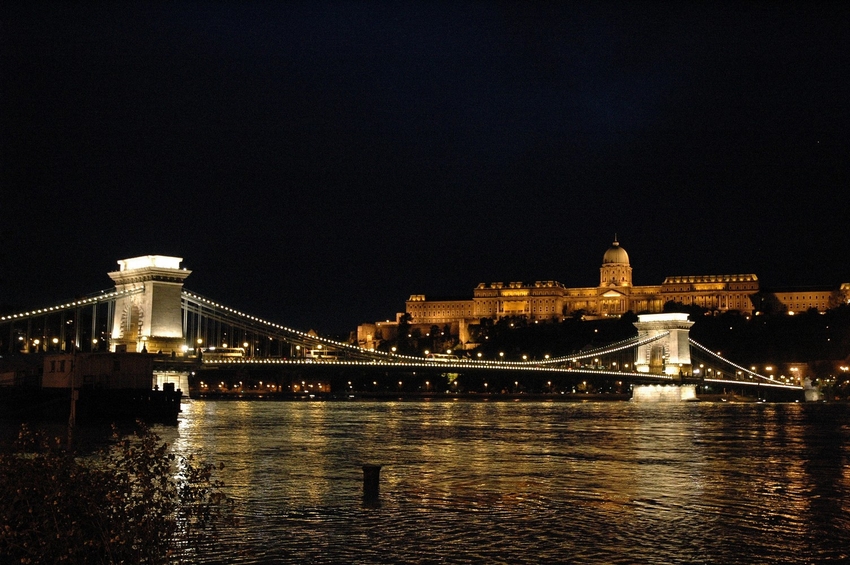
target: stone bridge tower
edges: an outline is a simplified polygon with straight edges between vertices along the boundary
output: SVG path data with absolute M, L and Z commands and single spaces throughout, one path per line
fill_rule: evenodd
M 117 291 L 133 291 L 117 299 L 114 310 L 110 349 L 115 351 L 179 353 L 184 343 L 181 296 L 184 279 L 192 272 L 179 267 L 183 258 L 155 255 L 118 260 L 119 271 L 107 273 L 115 283 Z
M 642 339 L 658 336 L 670 332 L 666 336 L 658 340 L 640 346 L 637 351 L 634 366 L 636 371 L 645 373 L 674 375 L 674 376 L 691 374 L 692 370 L 690 354 L 689 331 L 694 322 L 688 321 L 688 315 L 683 313 L 639 314 L 638 319 L 634 324 L 638 330 L 638 337 Z

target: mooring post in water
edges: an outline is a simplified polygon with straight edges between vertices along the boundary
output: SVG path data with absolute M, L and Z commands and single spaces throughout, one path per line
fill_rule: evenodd
M 377 501 L 379 497 L 379 486 L 381 465 L 369 464 L 362 465 L 363 473 L 363 495 L 364 501 L 371 502 Z

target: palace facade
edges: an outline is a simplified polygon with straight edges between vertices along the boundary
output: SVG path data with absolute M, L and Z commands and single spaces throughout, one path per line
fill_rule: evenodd
M 444 328 L 447 324 L 462 343 L 468 340 L 468 325 L 479 323 L 482 318 L 498 319 L 513 316 L 521 316 L 531 321 L 559 321 L 572 316 L 595 317 L 621 316 L 626 313 L 662 313 L 665 303 L 674 302 L 718 312 L 737 311 L 746 314 L 765 309 L 768 301 L 772 308 L 794 313 L 814 309 L 824 311 L 850 299 L 850 283 L 842 284 L 840 288 L 820 288 L 763 293 L 756 274 L 669 276 L 660 285 L 634 286 L 628 254 L 616 239 L 603 255 L 598 286 L 571 289 L 556 281 L 479 283 L 469 299 L 430 299 L 422 294 L 413 294 L 406 302 L 405 312 L 410 315 L 411 327 L 419 327 L 423 335 L 433 326 Z M 396 320 L 363 325 L 358 328 L 358 343 L 367 349 L 384 339 L 391 339 L 402 313 L 398 313 Z

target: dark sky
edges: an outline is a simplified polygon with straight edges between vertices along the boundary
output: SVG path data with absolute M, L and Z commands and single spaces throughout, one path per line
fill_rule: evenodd
M 0 304 L 23 310 L 109 287 L 117 259 L 150 254 L 179 255 L 192 272 L 185 287 L 231 306 L 297 328 L 333 332 L 353 330 L 360 322 L 393 317 L 410 294 L 469 295 L 478 282 L 557 280 L 569 286 L 597 285 L 601 258 L 616 233 L 630 255 L 635 284 L 660 284 L 667 275 L 756 273 L 766 287 L 850 283 L 850 205 L 850 3 L 578 2 L 216 2 L 33 4 L 0 6 L 0 234 Z

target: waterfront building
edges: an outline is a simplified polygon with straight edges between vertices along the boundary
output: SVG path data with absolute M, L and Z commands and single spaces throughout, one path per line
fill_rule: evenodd
M 150 391 L 154 385 L 153 356 L 139 353 L 55 353 L 45 355 L 43 361 L 42 388 L 67 388 L 130 389 Z
M 551 321 L 559 322 L 568 317 L 596 318 L 620 316 L 628 312 L 639 314 L 654 314 L 663 312 L 665 304 L 672 302 L 716 312 L 736 311 L 746 315 L 765 310 L 797 313 L 815 309 L 822 312 L 850 300 L 850 282 L 837 287 L 817 287 L 802 289 L 784 289 L 780 292 L 764 292 L 757 276 L 751 273 L 737 274 L 667 276 L 660 285 L 635 286 L 628 254 L 616 238 L 603 255 L 598 286 L 569 288 L 557 281 L 479 283 L 469 298 L 440 298 L 413 293 L 405 303 L 405 312 L 398 314 L 395 321 L 359 325 L 357 339 L 360 346 L 370 348 L 385 340 L 393 338 L 401 316 L 406 313 L 411 326 L 424 335 L 436 325 L 443 332 L 446 328 L 464 344 L 469 340 L 468 326 L 479 323 L 482 318 L 498 319 L 515 316 L 523 317 L 532 322 Z

